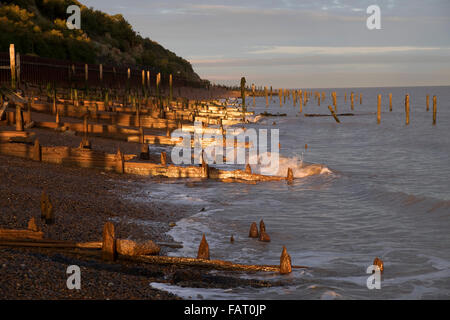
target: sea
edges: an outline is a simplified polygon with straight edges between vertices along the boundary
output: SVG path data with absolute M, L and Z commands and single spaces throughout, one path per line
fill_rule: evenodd
M 278 97 L 274 96 L 267 107 L 265 97 L 256 97 L 254 107 L 252 97 L 247 97 L 248 110 L 256 113 L 285 114 L 285 116 L 254 117 L 245 127 L 259 129 L 279 129 L 279 157 L 283 167 L 280 171 L 284 177 L 288 166 L 298 173 L 306 163 L 323 165 L 325 169 L 321 174 L 297 178 L 290 184 L 285 181 L 260 182 L 255 184 L 228 183 L 212 180 L 181 179 L 140 185 L 135 197 L 143 200 L 175 203 L 192 207 L 193 215 L 176 222 L 169 232 L 175 241 L 183 243 L 183 248 L 171 251 L 168 255 L 196 257 L 199 243 L 204 233 L 209 244 L 211 258 L 247 264 L 279 264 L 283 245 L 291 256 L 292 264 L 309 268 L 294 268 L 292 274 L 284 275 L 269 273 L 237 273 L 233 276 L 267 281 L 274 284 L 266 288 L 239 287 L 226 290 L 182 287 L 160 283 L 150 283 L 152 287 L 169 291 L 188 299 L 450 299 L 450 87 L 431 87 L 331 88 L 306 90 L 326 93 L 326 98 L 319 106 L 313 94 L 301 112 L 298 103 L 294 106 L 292 96 L 280 107 Z M 377 256 L 385 263 L 378 290 L 367 285 L 371 274 L 366 271 Z M 251 222 L 258 223 L 263 218 L 271 242 L 262 242 L 248 237 Z M 337 114 L 352 112 L 353 116 L 338 116 L 341 123 L 336 123 L 328 110 L 333 90 L 337 95 Z M 410 124 L 405 123 L 405 94 L 410 96 Z M 437 96 L 437 115 L 436 126 L 432 122 L 433 96 Z M 381 94 L 381 123 L 377 123 L 377 94 Z M 354 111 L 350 105 L 350 92 L 355 92 Z M 430 95 L 430 111 L 426 110 L 426 95 Z M 305 117 L 306 114 L 328 115 L 319 117 Z M 389 110 L 389 97 L 392 93 L 392 111 Z M 362 94 L 361 105 L 358 94 Z

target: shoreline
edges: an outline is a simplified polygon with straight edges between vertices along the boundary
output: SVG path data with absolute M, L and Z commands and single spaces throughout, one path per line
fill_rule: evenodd
M 166 232 L 170 230 L 169 223 L 178 221 L 196 213 L 193 207 L 148 201 L 135 201 L 118 196 L 118 194 L 126 194 L 133 188 L 133 183 L 160 183 L 163 179 L 124 175 L 92 169 L 75 168 L 25 160 L 20 158 L 0 156 L 0 211 L 0 225 L 4 228 L 18 229 L 25 228 L 29 219 L 34 216 L 37 224 L 44 233 L 46 238 L 79 241 L 101 241 L 103 224 L 110 219 L 116 226 L 116 237 L 137 240 L 174 241 Z M 155 282 L 194 288 L 207 288 L 226 289 L 245 286 L 256 287 L 264 287 L 278 285 L 267 281 L 241 278 L 237 272 L 211 272 L 207 269 L 187 266 L 145 264 L 121 259 L 111 263 L 105 262 L 94 256 L 88 256 L 62 250 L 41 248 L 16 248 L 0 247 L 0 295 L 6 300 L 39 299 L 134 299 L 169 300 L 181 298 L 167 291 L 151 288 L 150 283 Z M 48 193 L 55 208 L 55 224 L 47 226 L 40 221 L 39 201 L 43 188 Z M 66 285 L 67 277 L 66 270 L 69 265 L 78 265 L 81 270 L 81 290 L 69 290 Z M 139 219 L 156 225 L 130 223 L 129 219 Z M 166 255 L 170 249 L 162 247 L 161 255 Z

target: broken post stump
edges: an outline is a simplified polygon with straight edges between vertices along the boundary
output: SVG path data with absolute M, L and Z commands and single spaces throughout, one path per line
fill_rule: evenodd
M 384 270 L 384 266 L 383 262 L 380 258 L 376 257 L 373 262 L 373 266 L 374 265 L 378 266 L 381 272 L 385 271 Z
M 161 152 L 161 165 L 166 166 L 167 164 L 167 156 L 166 152 Z
M 197 259 L 201 259 L 208 260 L 210 259 L 209 250 L 209 246 L 206 240 L 205 235 L 204 233 L 203 236 L 199 246 L 197 257 Z
M 290 255 L 287 252 L 287 250 L 285 246 L 283 246 L 282 255 L 281 253 L 280 260 L 280 274 L 288 274 L 292 272 L 291 259 Z
M 102 259 L 105 261 L 114 261 L 116 257 L 116 247 L 115 230 L 114 225 L 110 222 L 106 222 L 103 228 L 102 255 Z
M 287 173 L 287 178 L 286 178 L 288 182 L 288 183 L 292 183 L 294 179 L 293 170 L 290 168 L 288 168 Z
M 49 197 L 44 190 L 41 195 L 40 203 L 41 215 L 41 220 L 44 220 L 46 224 L 53 224 L 54 222 L 54 216 L 53 205 L 52 205 Z
M 22 111 L 19 105 L 16 105 L 16 131 L 24 131 L 24 124 Z
M 37 138 L 34 142 L 33 150 L 32 155 L 32 159 L 35 161 L 42 161 L 42 152 L 40 144 Z
M 253 222 L 251 225 L 249 233 L 249 237 L 252 238 L 258 238 L 259 236 L 259 234 L 256 222 Z

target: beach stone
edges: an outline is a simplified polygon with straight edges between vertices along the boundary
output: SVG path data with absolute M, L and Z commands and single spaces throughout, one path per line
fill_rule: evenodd
M 230 242 L 233 243 L 234 243 L 234 239 L 233 234 L 230 238 Z
M 258 240 L 264 242 L 270 242 L 271 240 L 269 235 L 264 231 L 261 231 Z
M 280 260 L 280 274 L 287 274 L 292 272 L 291 262 L 291 258 L 289 254 L 288 255 L 287 250 L 285 246 L 283 246 L 282 255 L 281 253 Z
M 384 264 L 382 260 L 380 258 L 376 257 L 373 262 L 373 265 L 375 265 L 379 267 L 381 272 L 385 271 L 384 270 Z
M 160 247 L 151 240 L 146 241 L 141 243 L 138 243 L 132 240 L 124 239 L 116 239 L 116 245 L 117 253 L 128 256 L 149 255 L 158 255 L 160 251 Z
M 256 222 L 253 222 L 251 225 L 249 233 L 249 237 L 252 238 L 258 238 L 259 235 L 257 226 Z
M 201 242 L 199 246 L 198 252 L 197 259 L 204 259 L 208 260 L 210 259 L 209 250 L 209 246 L 206 240 L 205 235 L 204 233 Z

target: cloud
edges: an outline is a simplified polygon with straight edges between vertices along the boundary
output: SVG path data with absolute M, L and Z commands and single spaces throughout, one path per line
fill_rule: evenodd
M 405 46 L 346 46 L 344 47 L 324 46 L 273 46 L 260 49 L 249 51 L 250 54 L 273 54 L 306 55 L 337 55 L 360 54 L 374 54 L 400 52 L 419 51 L 439 50 L 439 47 L 427 47 Z

